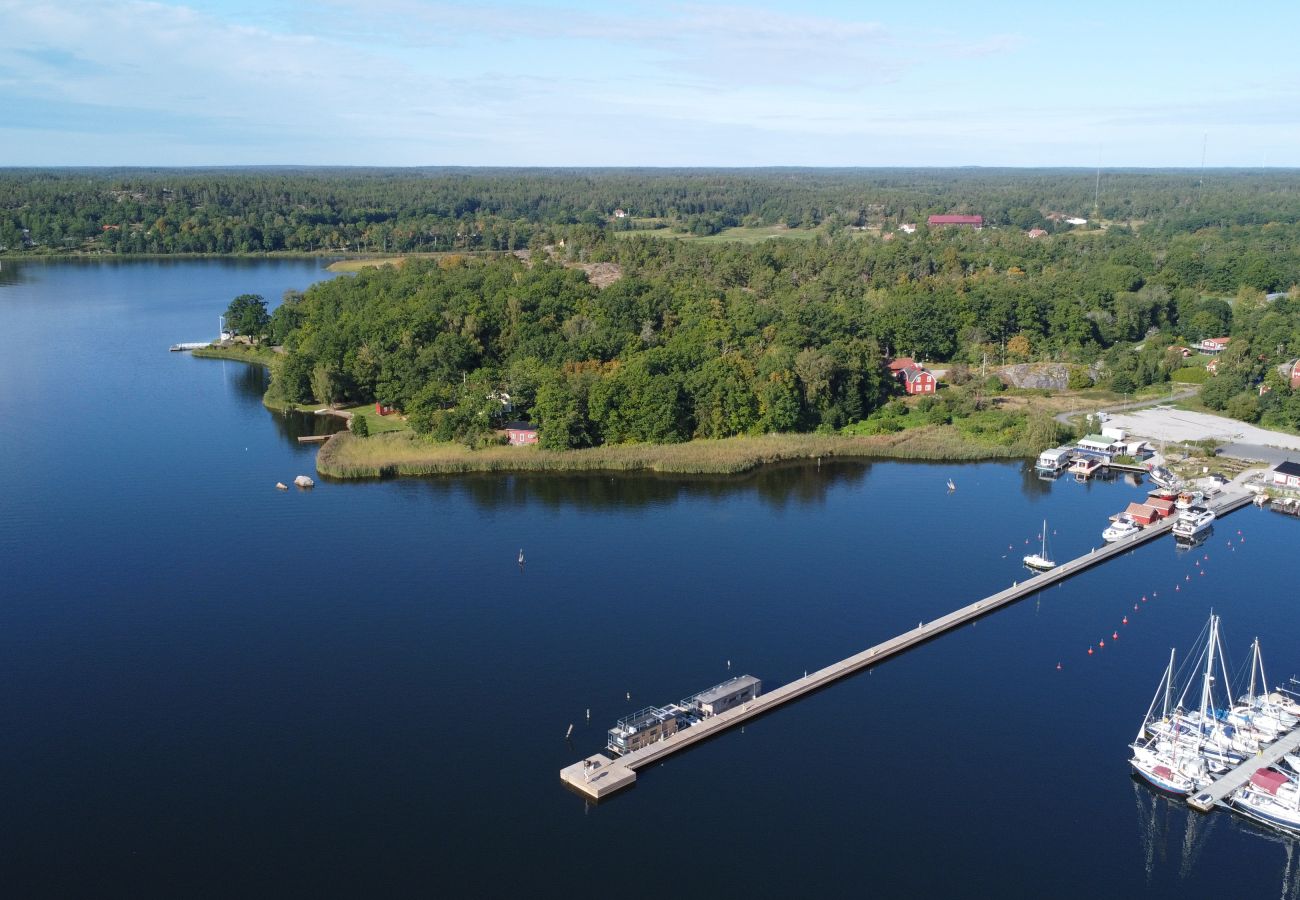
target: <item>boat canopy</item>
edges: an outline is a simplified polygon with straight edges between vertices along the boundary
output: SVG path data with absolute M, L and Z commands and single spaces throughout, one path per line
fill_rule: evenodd
M 1262 767 L 1251 776 L 1251 783 L 1270 794 L 1276 795 L 1278 789 L 1289 780 L 1284 774 L 1276 770 Z

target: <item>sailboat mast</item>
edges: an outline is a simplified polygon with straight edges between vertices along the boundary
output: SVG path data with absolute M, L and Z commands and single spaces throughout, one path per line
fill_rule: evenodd
M 1253 702 L 1256 692 L 1256 668 L 1260 665 L 1259 646 L 1258 638 L 1256 637 L 1253 642 L 1252 649 L 1252 656 L 1250 680 L 1247 702 Z
M 1046 544 L 1047 531 L 1046 526 L 1046 521 L 1044 518 L 1042 525 L 1042 532 L 1041 536 L 1042 540 L 1040 554 L 1045 561 L 1047 559 Z
M 1210 687 L 1213 677 L 1214 650 L 1217 643 L 1217 617 L 1212 615 L 1210 621 L 1210 632 L 1206 650 L 1206 665 L 1203 677 L 1202 692 L 1200 708 L 1200 729 L 1204 730 L 1210 699 Z
M 1172 680 L 1174 671 L 1176 648 L 1171 648 L 1171 654 L 1169 663 L 1166 672 L 1164 700 L 1162 714 L 1162 719 L 1168 719 L 1172 687 Z

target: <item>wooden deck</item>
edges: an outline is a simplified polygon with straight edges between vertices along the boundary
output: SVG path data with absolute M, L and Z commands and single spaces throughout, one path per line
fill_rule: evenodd
M 563 783 L 591 798 L 600 799 L 635 783 L 637 770 L 797 698 L 820 689 L 841 678 L 884 661 L 911 648 L 1030 595 L 1170 532 L 1173 519 L 1165 519 L 1126 539 L 1094 549 L 1084 555 L 947 614 L 933 621 L 919 623 L 917 627 L 762 695 L 741 706 L 705 720 L 639 750 L 612 759 L 601 752 L 560 770 Z M 1208 505 L 1220 517 L 1252 503 L 1253 495 L 1241 489 L 1226 490 Z
M 1300 726 L 1261 750 L 1259 754 L 1246 760 L 1230 772 L 1188 799 L 1188 805 L 1201 812 L 1208 812 L 1223 802 L 1230 794 L 1250 780 L 1251 776 L 1258 770 L 1275 764 L 1286 754 L 1295 751 L 1300 745 Z

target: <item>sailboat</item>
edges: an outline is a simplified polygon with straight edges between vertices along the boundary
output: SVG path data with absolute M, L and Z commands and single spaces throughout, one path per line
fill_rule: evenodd
M 947 481 L 947 488 L 949 492 L 955 491 L 956 487 L 954 482 L 950 477 Z
M 1023 562 L 1026 567 L 1039 571 L 1047 571 L 1056 567 L 1056 563 L 1048 557 L 1047 540 L 1048 533 L 1045 519 L 1042 525 L 1042 541 L 1041 548 L 1039 553 L 1027 555 L 1023 558 Z

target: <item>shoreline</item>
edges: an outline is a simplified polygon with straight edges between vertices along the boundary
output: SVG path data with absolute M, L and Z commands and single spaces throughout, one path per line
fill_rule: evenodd
M 930 425 L 891 434 L 865 437 L 840 435 L 780 434 L 691 441 L 678 444 L 625 444 L 551 452 L 533 447 L 496 446 L 474 450 L 454 442 L 436 443 L 409 433 L 378 434 L 362 439 L 342 431 L 330 437 L 317 452 L 316 469 L 321 476 L 345 480 L 506 472 L 515 473 L 615 474 L 620 473 L 719 476 L 744 475 L 771 464 L 829 459 L 897 459 L 936 462 L 966 462 L 1031 458 L 1024 447 L 981 445 L 962 438 L 953 426 Z

